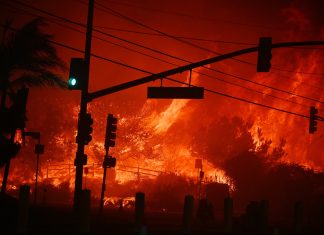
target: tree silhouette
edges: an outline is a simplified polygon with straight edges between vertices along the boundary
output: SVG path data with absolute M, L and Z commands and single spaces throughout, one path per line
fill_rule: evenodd
M 58 56 L 55 48 L 50 41 L 53 37 L 52 35 L 42 32 L 41 27 L 46 25 L 43 19 L 37 18 L 22 26 L 22 29 L 16 31 L 11 28 L 9 23 L 7 27 L 7 31 L 12 31 L 8 37 L 4 36 L 0 48 L 0 76 L 1 92 L 3 92 L 5 88 L 16 89 L 22 86 L 38 86 L 42 85 L 57 86 L 62 88 L 66 88 L 66 82 L 56 73 L 52 70 L 65 69 L 65 66 L 63 62 Z
M 3 31 L 2 41 L 0 47 L 0 81 L 1 103 L 1 114 L 6 113 L 7 105 L 13 102 L 13 98 L 17 90 L 24 87 L 41 86 L 54 86 L 62 88 L 67 88 L 66 82 L 56 73 L 65 69 L 65 65 L 62 60 L 58 57 L 55 47 L 50 43 L 53 36 L 42 31 L 41 28 L 46 25 L 44 19 L 37 18 L 22 26 L 20 30 L 16 30 L 11 27 L 11 23 L 7 21 Z M 7 179 L 6 178 L 9 169 L 10 159 L 16 155 L 18 151 L 13 154 L 8 154 L 9 150 L 1 145 L 0 152 L 0 167 L 6 164 L 5 174 L 3 179 L 2 192 L 4 192 Z M 1 138 L 9 138 L 8 144 L 13 145 L 15 129 L 12 129 L 8 135 L 4 130 L 0 130 Z M 7 100 L 7 94 L 10 99 Z M 1 122 L 5 121 L 4 117 Z

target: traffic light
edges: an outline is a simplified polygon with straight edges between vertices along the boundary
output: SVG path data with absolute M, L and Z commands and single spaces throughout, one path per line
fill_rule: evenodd
M 4 165 L 8 160 L 17 155 L 20 150 L 21 146 L 20 144 L 12 142 L 4 136 L 2 135 L 0 135 L 0 167 Z
M 25 122 L 27 121 L 26 114 L 26 108 L 29 90 L 28 88 L 23 88 L 17 91 L 17 92 L 13 97 L 13 104 L 11 108 L 13 110 L 14 116 L 14 120 L 15 128 L 19 129 L 24 130 L 25 126 Z
M 310 115 L 309 119 L 310 117 L 309 126 L 309 133 L 312 134 L 316 131 L 317 131 L 317 122 L 318 118 L 317 113 L 318 115 L 318 110 L 313 106 L 311 106 L 310 109 Z
M 114 168 L 116 165 L 116 158 L 115 158 L 111 156 L 105 156 L 103 164 L 104 169 L 106 167 L 110 168 Z
M 80 141 L 86 145 L 92 140 L 92 136 L 91 136 L 93 129 L 92 127 L 93 121 L 91 114 L 87 113 L 84 115 L 79 115 L 80 120 L 79 121 L 80 129 L 79 127 L 79 132 L 77 138 L 77 143 L 81 142 Z
M 10 95 L 11 101 L 12 99 L 12 104 L 9 108 L 5 107 L 1 108 L 0 113 L 1 118 L 0 129 L 1 133 L 3 133 L 7 134 L 12 133 L 16 131 L 16 129 L 24 130 L 25 126 L 25 123 L 27 119 L 26 116 L 26 108 L 28 96 L 29 89 L 27 88 L 22 88 L 15 93 Z
M 105 148 L 108 149 L 110 147 L 114 147 L 115 145 L 116 134 L 117 128 L 117 118 L 112 115 L 114 114 L 109 114 L 107 118 L 106 132 L 105 141 Z
M 271 60 L 272 56 L 271 52 L 272 44 L 272 38 L 270 37 L 261 37 L 259 40 L 258 56 L 257 63 L 257 72 L 269 72 L 271 67 Z
M 2 109 L 1 107 L 0 114 L 1 119 L 0 126 L 0 132 L 5 134 L 9 134 L 13 132 L 16 128 L 15 129 L 14 119 L 14 115 L 15 115 L 12 109 L 10 108 L 3 107 Z
M 68 88 L 71 90 L 82 90 L 84 81 L 86 76 L 85 73 L 85 66 L 84 59 L 82 58 L 71 58 L 70 66 L 70 70 L 68 84 Z

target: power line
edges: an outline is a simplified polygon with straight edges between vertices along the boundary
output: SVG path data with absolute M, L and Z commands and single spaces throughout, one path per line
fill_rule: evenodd
M 252 104 L 255 105 L 270 109 L 286 113 L 309 119 L 310 118 L 306 115 L 301 114 L 278 108 L 272 106 L 266 105 L 252 101 L 248 100 L 238 97 L 227 94 L 222 93 L 220 92 L 205 88 L 206 91 L 211 93 L 214 94 L 220 95 L 229 98 Z M 169 78 L 165 78 L 165 79 L 178 83 L 185 85 L 192 85 L 188 83 L 179 81 L 174 79 Z
M 168 62 L 167 61 L 150 55 L 139 51 L 125 46 L 123 46 L 117 43 L 112 42 L 108 40 L 93 35 L 93 38 L 95 38 L 106 43 L 131 51 L 148 57 L 161 61 L 167 63 L 178 66 L 178 65 Z M 62 24 L 53 19 L 45 18 L 46 21 L 56 24 L 64 28 L 66 28 L 78 33 L 85 34 L 85 31 L 80 30 L 69 26 L 64 24 Z M 40 15 L 34 14 L 18 8 L 17 7 L 6 5 L 13 8 L 15 8 L 14 9 L 22 12 L 25 14 L 27 14 L 36 17 L 41 17 Z M 1 1 L 0 4 L 2 3 Z
M 151 30 L 167 37 L 171 38 L 180 42 L 199 49 L 208 52 L 218 55 L 223 55 L 220 53 L 215 51 L 198 45 L 179 38 L 174 37 L 174 36 L 161 31 L 154 28 L 122 14 L 121 13 L 106 6 L 97 2 L 96 4 L 109 11 L 113 13 L 113 15 L 118 16 L 121 18 L 138 25 Z M 282 72 L 297 73 L 309 75 L 323 76 L 324 74 L 312 73 L 300 71 L 296 71 L 288 70 L 272 66 L 273 68 L 274 69 Z M 246 64 L 253 66 L 257 64 L 235 58 L 230 58 L 233 60 Z M 104 11 L 108 13 L 110 12 Z
M 248 27 L 257 28 L 267 29 L 274 30 L 278 31 L 278 30 L 282 31 L 287 30 L 283 28 L 264 26 L 265 25 L 249 24 L 239 22 L 229 21 L 231 20 L 216 19 L 205 17 L 194 15 L 183 13 L 181 13 L 173 11 L 169 11 L 158 9 L 146 7 L 136 5 L 118 1 L 114 1 L 108 0 L 108 2 L 126 6 L 136 8 L 142 9 L 150 11 L 154 11 L 166 14 L 178 15 L 179 16 L 188 18 L 193 19 L 197 19 L 206 21 L 217 22 L 217 23 L 222 22 L 229 24 L 239 25 Z
M 247 45 L 251 46 L 256 45 L 255 43 L 251 43 L 232 41 L 225 40 L 207 39 L 194 37 L 178 36 L 174 36 L 175 38 L 193 40 L 198 41 L 202 41 L 216 43 L 232 44 L 243 45 Z M 165 36 L 158 33 L 154 33 L 139 31 L 134 30 L 117 28 L 104 26 L 97 26 L 99 25 L 93 27 L 98 28 L 99 28 L 117 31 L 124 32 L 133 33 L 138 34 L 156 36 L 160 36 L 158 37 Z M 89 4 L 80 0 L 74 0 L 81 3 L 86 5 Z
M 103 34 L 103 35 L 111 37 L 128 43 L 154 52 L 157 53 L 170 57 L 174 59 L 180 60 L 187 63 L 192 63 L 192 62 L 170 54 L 142 45 L 131 41 L 111 34 L 101 31 L 102 30 L 93 29 L 93 31 Z M 321 101 L 311 98 L 304 96 L 299 95 L 292 92 L 290 92 L 270 86 L 260 83 L 244 78 L 234 75 L 229 74 L 222 71 L 209 68 L 208 68 L 204 66 L 204 68 L 206 68 L 212 71 L 218 72 L 239 79 L 268 88 L 273 89 L 280 92 L 287 93 L 287 94 L 306 99 L 317 102 L 322 103 Z M 69 23 L 85 27 L 85 25 L 66 18 L 62 17 L 32 6 L 28 6 L 30 5 L 23 3 L 21 4 L 32 9 L 37 10 L 45 14 L 52 16 Z M 20 4 L 20 2 L 16 0 L 13 1 L 19 4 Z
M 246 87 L 220 78 L 215 77 L 201 72 L 194 71 L 192 71 L 196 73 L 210 78 L 216 80 L 238 87 L 267 96 L 287 102 L 288 102 L 299 105 L 304 107 L 308 107 L 310 106 L 306 105 L 293 101 L 279 97 L 257 90 Z M 180 64 L 176 64 L 147 54 L 119 44 L 111 42 L 107 40 L 94 36 L 93 37 L 97 39 L 105 42 L 122 48 L 131 51 L 154 59 L 171 65 L 178 66 Z M 84 34 L 85 32 L 59 23 L 55 21 L 49 19 L 45 19 L 51 22 L 79 33 Z M 25 12 L 25 14 L 27 14 L 35 16 L 39 16 L 40 15 L 30 13 L 15 7 L 12 8 Z M 320 110 L 320 111 L 324 111 L 324 110 Z
M 205 90 L 211 93 L 233 99 L 252 104 L 263 107 L 282 112 L 301 117 L 310 119 L 309 118 L 309 117 L 305 115 L 293 112 L 286 110 L 255 102 L 249 100 L 234 96 L 224 93 L 219 92 L 209 89 L 204 88 L 206 89 Z M 149 74 L 154 74 L 154 73 L 132 66 L 119 62 L 106 58 L 92 54 L 92 56 L 120 65 L 124 67 L 138 71 Z M 71 49 L 82 53 L 84 51 L 77 49 L 73 48 L 57 42 L 49 41 L 55 44 L 64 47 L 68 49 Z M 182 84 L 186 85 L 190 85 L 193 86 L 191 84 L 179 81 L 176 80 L 168 77 L 167 77 L 163 79 L 165 79 Z
M 270 109 L 282 112 L 301 117 L 310 119 L 309 118 L 309 117 L 305 115 L 293 112 L 286 110 L 255 102 L 245 99 L 220 92 L 209 89 L 204 89 L 208 92 L 222 96 L 233 99 L 252 104 Z M 94 57 L 111 62 L 127 68 L 142 72 L 148 74 L 155 74 L 146 70 L 131 66 L 121 62 L 116 61 L 103 57 L 92 54 Z M 47 40 L 50 42 L 61 47 L 72 50 L 77 52 L 84 53 L 84 51 L 80 49 L 75 48 L 62 43 L 57 42 L 52 40 Z M 182 84 L 187 85 L 191 85 L 191 84 L 183 82 L 167 77 L 163 79 L 165 79 Z M 16 32 L 20 31 L 9 26 L 10 31 L 11 30 L 12 30 Z M 1 27 L 8 27 L 2 24 L 1 23 Z
M 268 88 L 291 95 L 306 99 L 317 102 L 322 103 L 320 100 L 318 100 L 304 96 L 299 95 L 292 92 L 286 91 L 281 89 L 266 85 L 262 83 L 257 82 L 235 75 L 230 74 L 222 71 L 210 68 L 203 66 L 205 68 L 212 71 L 220 73 L 226 75 L 255 84 L 261 86 Z M 128 43 L 154 52 L 168 57 L 182 61 L 188 63 L 192 63 L 192 61 L 187 60 L 170 54 L 154 49 L 148 47 L 122 38 L 117 36 L 115 36 L 105 32 L 94 30 L 106 36 L 108 36 Z M 319 89 L 323 90 L 321 89 L 323 88 L 318 88 Z
M 174 39 L 192 46 L 215 54 L 218 55 L 222 55 L 219 53 L 214 51 L 200 46 L 181 39 L 165 33 L 161 31 L 155 29 L 151 27 L 136 21 L 136 20 L 130 18 L 103 5 L 98 3 L 95 3 L 98 5 L 112 12 L 116 15 L 116 14 L 123 18 L 136 24 L 138 24 L 149 29 L 159 33 L 163 35 Z M 58 18 L 69 23 L 78 25 L 79 26 L 86 27 L 85 24 L 80 23 L 71 20 L 51 13 L 46 11 L 21 2 L 16 0 L 13 0 L 13 2 L 17 2 L 16 3 L 24 6 L 51 16 L 54 17 Z M 297 73 L 309 75 L 317 75 L 321 76 L 324 74 L 310 73 L 299 71 L 286 70 L 274 67 L 274 69 L 275 69 L 282 72 Z M 253 63 L 234 58 L 231 59 L 247 64 L 255 66 L 255 64 Z M 100 33 L 102 33 L 108 36 L 113 36 L 99 30 L 93 30 L 96 31 Z
M 44 10 L 22 2 L 15 0 L 13 0 L 11 1 L 16 3 L 16 4 L 24 6 L 33 10 L 38 11 L 44 14 L 52 16 L 52 17 L 57 18 L 66 22 L 83 27 L 86 27 L 86 25 L 82 23 L 77 22 L 61 16 L 54 14 Z
M 304 107 L 308 107 L 310 106 L 306 105 L 293 101 L 279 97 L 257 90 L 240 85 L 217 77 L 206 74 L 201 72 L 194 71 L 192 71 L 196 73 L 210 78 L 216 80 L 238 87 L 267 96 L 287 102 L 288 102 L 299 105 Z M 97 39 L 105 42 L 122 48 L 148 57 L 168 64 L 176 66 L 179 66 L 179 64 L 176 64 L 157 57 L 144 53 L 122 45 L 94 36 L 93 37 Z M 49 19 L 45 19 L 53 23 L 57 24 L 61 26 L 82 34 L 85 34 L 85 32 L 59 23 L 55 21 Z M 21 10 L 27 14 L 35 16 L 39 16 L 40 15 L 29 13 L 16 7 L 12 7 L 17 10 Z
M 197 41 L 201 41 L 215 43 L 234 44 L 239 45 L 243 45 L 254 46 L 258 44 L 253 43 L 240 42 L 234 41 L 221 40 L 211 39 L 206 39 L 193 37 L 183 36 L 174 36 L 174 37 L 182 39 L 192 40 Z M 121 29 L 112 27 L 102 26 L 98 26 L 97 24 L 96 28 L 99 28 L 111 30 L 125 32 L 138 34 L 142 35 L 159 36 L 157 37 L 165 36 L 157 33 L 152 33 L 140 31 L 131 30 L 127 29 Z
M 17 7 L 13 5 L 3 2 L 0 1 L 0 5 L 1 4 L 8 7 L 9 8 L 11 8 L 11 10 L 15 11 L 19 13 L 19 12 L 23 14 L 28 15 L 35 17 L 41 18 L 47 21 L 60 26 L 64 28 L 70 29 L 70 30 L 78 32 L 85 34 L 85 31 L 82 31 L 78 29 L 72 27 L 66 24 L 60 23 L 60 21 L 59 21 L 54 18 L 43 17 L 42 15 L 37 14 L 29 12 L 23 9 Z

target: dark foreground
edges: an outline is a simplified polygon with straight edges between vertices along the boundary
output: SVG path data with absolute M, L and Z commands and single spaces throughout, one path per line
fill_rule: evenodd
M 65 234 L 88 234 L 99 235 L 103 234 L 122 235 L 147 234 L 158 235 L 163 234 L 178 235 L 185 234 L 183 228 L 182 222 L 183 216 L 181 212 L 146 211 L 145 220 L 146 233 L 138 233 L 138 229 L 134 221 L 134 209 L 109 209 L 105 208 L 103 214 L 99 217 L 98 208 L 93 208 L 91 212 L 90 225 L 90 233 L 80 233 L 80 224 L 76 222 L 77 220 L 71 207 L 67 206 L 52 206 L 31 206 L 29 209 L 29 219 L 27 225 L 27 233 L 19 233 L 32 235 L 45 234 L 52 235 Z M 246 217 L 246 215 L 234 216 L 233 223 L 233 234 L 243 235 L 247 234 L 252 235 L 269 234 L 296 234 L 292 229 L 292 217 L 281 221 L 277 220 L 274 224 L 271 220 L 265 232 L 260 233 L 257 222 L 257 218 L 251 219 Z M 17 234 L 17 217 L 18 207 L 17 200 L 12 198 L 7 198 L 1 201 L 0 216 L 1 235 L 8 234 Z M 224 230 L 223 213 L 220 212 L 214 216 L 214 219 L 209 219 L 205 221 L 201 221 L 195 217 L 191 225 L 190 234 L 199 234 L 203 235 L 220 234 L 218 235 L 226 234 Z M 323 225 L 319 217 L 317 225 L 307 222 L 307 218 L 303 223 L 298 234 L 308 234 L 313 235 L 320 234 L 324 234 Z

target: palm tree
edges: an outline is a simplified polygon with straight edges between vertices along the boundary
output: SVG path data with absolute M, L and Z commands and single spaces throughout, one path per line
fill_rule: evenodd
M 7 22 L 4 28 L 1 45 L 0 46 L 0 75 L 1 111 L 6 110 L 6 105 L 7 103 L 6 96 L 12 97 L 17 90 L 23 87 L 42 86 L 54 86 L 62 88 L 67 88 L 66 82 L 56 73 L 59 71 L 65 70 L 65 65 L 62 60 L 58 57 L 55 47 L 52 45 L 51 40 L 53 36 L 42 31 L 41 27 L 45 25 L 45 21 L 41 18 L 37 18 L 22 26 L 21 30 L 16 30 L 12 28 L 10 23 Z M 2 192 L 5 192 L 10 163 L 10 159 L 20 150 L 13 151 L 16 152 L 8 155 L 6 150 L 0 146 L 0 158 L 6 158 L 4 159 L 0 159 L 1 166 L 6 165 L 2 185 Z M 8 141 L 13 145 L 13 135 L 12 131 Z M 0 131 L 1 139 L 5 138 L 3 130 Z M 4 143 L 7 141 L 1 141 Z
M 3 41 L 0 47 L 0 82 L 2 92 L 5 87 L 14 88 L 18 88 L 24 85 L 27 86 L 38 86 L 42 85 L 57 86 L 62 88 L 66 88 L 66 82 L 64 82 L 60 76 L 56 74 L 53 70 L 58 69 L 65 69 L 65 65 L 58 56 L 55 48 L 50 41 L 53 37 L 52 35 L 42 32 L 40 27 L 45 25 L 45 21 L 40 18 L 36 18 L 23 26 L 21 29 L 14 32 L 8 37 L 3 37 Z M 7 31 L 13 30 L 10 26 L 7 26 Z

